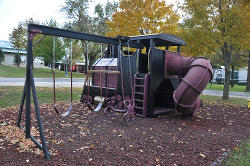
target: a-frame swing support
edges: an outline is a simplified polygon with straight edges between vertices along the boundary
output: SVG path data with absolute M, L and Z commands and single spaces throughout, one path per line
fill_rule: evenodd
M 26 139 L 31 139 L 43 152 L 45 156 L 44 156 L 47 160 L 51 157 L 48 150 L 46 143 L 46 139 L 43 130 L 42 123 L 38 101 L 33 74 L 32 67 L 33 58 L 32 49 L 44 36 L 37 41 L 33 45 L 33 40 L 36 35 L 39 34 L 49 35 L 69 38 L 94 42 L 103 43 L 114 45 L 127 46 L 127 38 L 122 37 L 114 38 L 95 35 L 83 33 L 67 30 L 39 25 L 33 24 L 28 24 L 28 44 L 27 57 L 26 74 L 26 78 L 24 87 L 21 101 L 19 111 L 17 122 L 17 126 L 23 129 L 25 132 Z M 34 103 L 37 121 L 38 126 L 39 128 L 40 138 L 41 144 L 31 135 L 31 90 Z M 132 47 L 137 48 L 143 48 L 143 45 L 132 41 L 128 44 Z M 22 115 L 23 111 L 24 104 L 25 102 L 25 127 L 21 126 Z

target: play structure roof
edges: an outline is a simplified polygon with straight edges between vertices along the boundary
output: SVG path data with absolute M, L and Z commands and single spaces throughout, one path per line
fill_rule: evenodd
M 128 38 L 133 41 L 138 41 L 138 40 L 145 46 L 149 46 L 150 44 L 150 39 L 154 39 L 156 48 L 157 47 L 162 46 L 182 46 L 186 45 L 186 42 L 179 37 L 171 34 L 160 33 L 158 34 L 152 34 L 146 35 L 132 36 Z
M 100 58 L 92 65 L 95 66 L 117 66 L 117 58 Z

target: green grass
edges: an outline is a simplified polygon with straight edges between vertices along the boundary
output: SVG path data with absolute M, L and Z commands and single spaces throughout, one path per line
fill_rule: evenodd
M 228 104 L 243 106 L 247 106 L 248 105 L 248 101 L 246 99 L 236 98 L 231 98 L 230 96 L 229 100 L 222 100 L 222 97 L 209 95 L 200 95 L 199 98 L 201 98 L 203 101 L 215 103 Z
M 222 161 L 221 165 L 224 166 L 249 166 L 250 164 L 250 139 L 247 139 L 239 144 L 239 146 L 235 147 L 231 153 Z
M 216 90 L 223 91 L 224 85 L 220 84 L 212 84 L 211 86 L 210 82 L 206 87 L 207 90 Z M 230 86 L 229 90 L 232 91 L 242 92 L 246 91 L 246 86 L 242 85 L 234 85 L 234 87 L 232 87 Z
M 15 78 L 25 78 L 26 74 L 26 68 L 24 67 L 17 68 L 17 67 L 6 66 L 0 65 L 0 77 Z M 33 71 L 34 77 L 37 78 L 51 78 L 52 76 L 51 69 L 41 68 L 34 68 Z M 65 76 L 65 72 L 64 71 L 60 71 L 56 70 L 55 72 L 56 74 L 56 78 L 64 78 L 68 78 L 69 76 L 67 77 Z M 73 78 L 82 78 L 84 77 L 83 73 L 73 73 Z M 68 74 L 70 75 L 70 73 Z
M 12 106 L 16 106 L 20 104 L 21 99 L 23 90 L 23 87 L 0 87 L 0 108 L 4 108 Z M 36 89 L 39 103 L 52 103 L 53 101 L 53 88 L 51 88 L 37 87 Z M 57 101 L 70 101 L 70 88 L 56 88 L 56 93 Z M 81 96 L 82 90 L 82 88 L 74 88 L 73 91 L 73 100 L 79 100 Z

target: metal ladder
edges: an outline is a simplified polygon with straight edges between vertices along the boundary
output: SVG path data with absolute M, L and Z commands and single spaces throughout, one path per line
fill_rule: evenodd
M 147 101 L 148 83 L 148 74 L 144 73 L 138 73 L 134 75 L 134 96 L 135 106 L 135 110 L 139 116 L 146 117 L 147 115 Z

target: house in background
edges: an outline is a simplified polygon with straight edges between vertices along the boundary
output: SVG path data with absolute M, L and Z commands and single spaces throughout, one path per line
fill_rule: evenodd
M 0 48 L 1 48 L 4 55 L 4 59 L 1 63 L 2 65 L 11 66 L 16 66 L 14 62 L 14 58 L 15 56 L 18 52 L 18 50 L 14 48 L 10 42 L 8 41 L 6 41 L 0 40 Z M 21 58 L 21 62 L 20 67 L 26 67 L 27 55 L 27 51 L 23 50 L 19 50 L 19 53 Z M 34 67 L 43 67 L 44 65 L 44 61 L 39 57 L 38 57 L 34 59 Z

